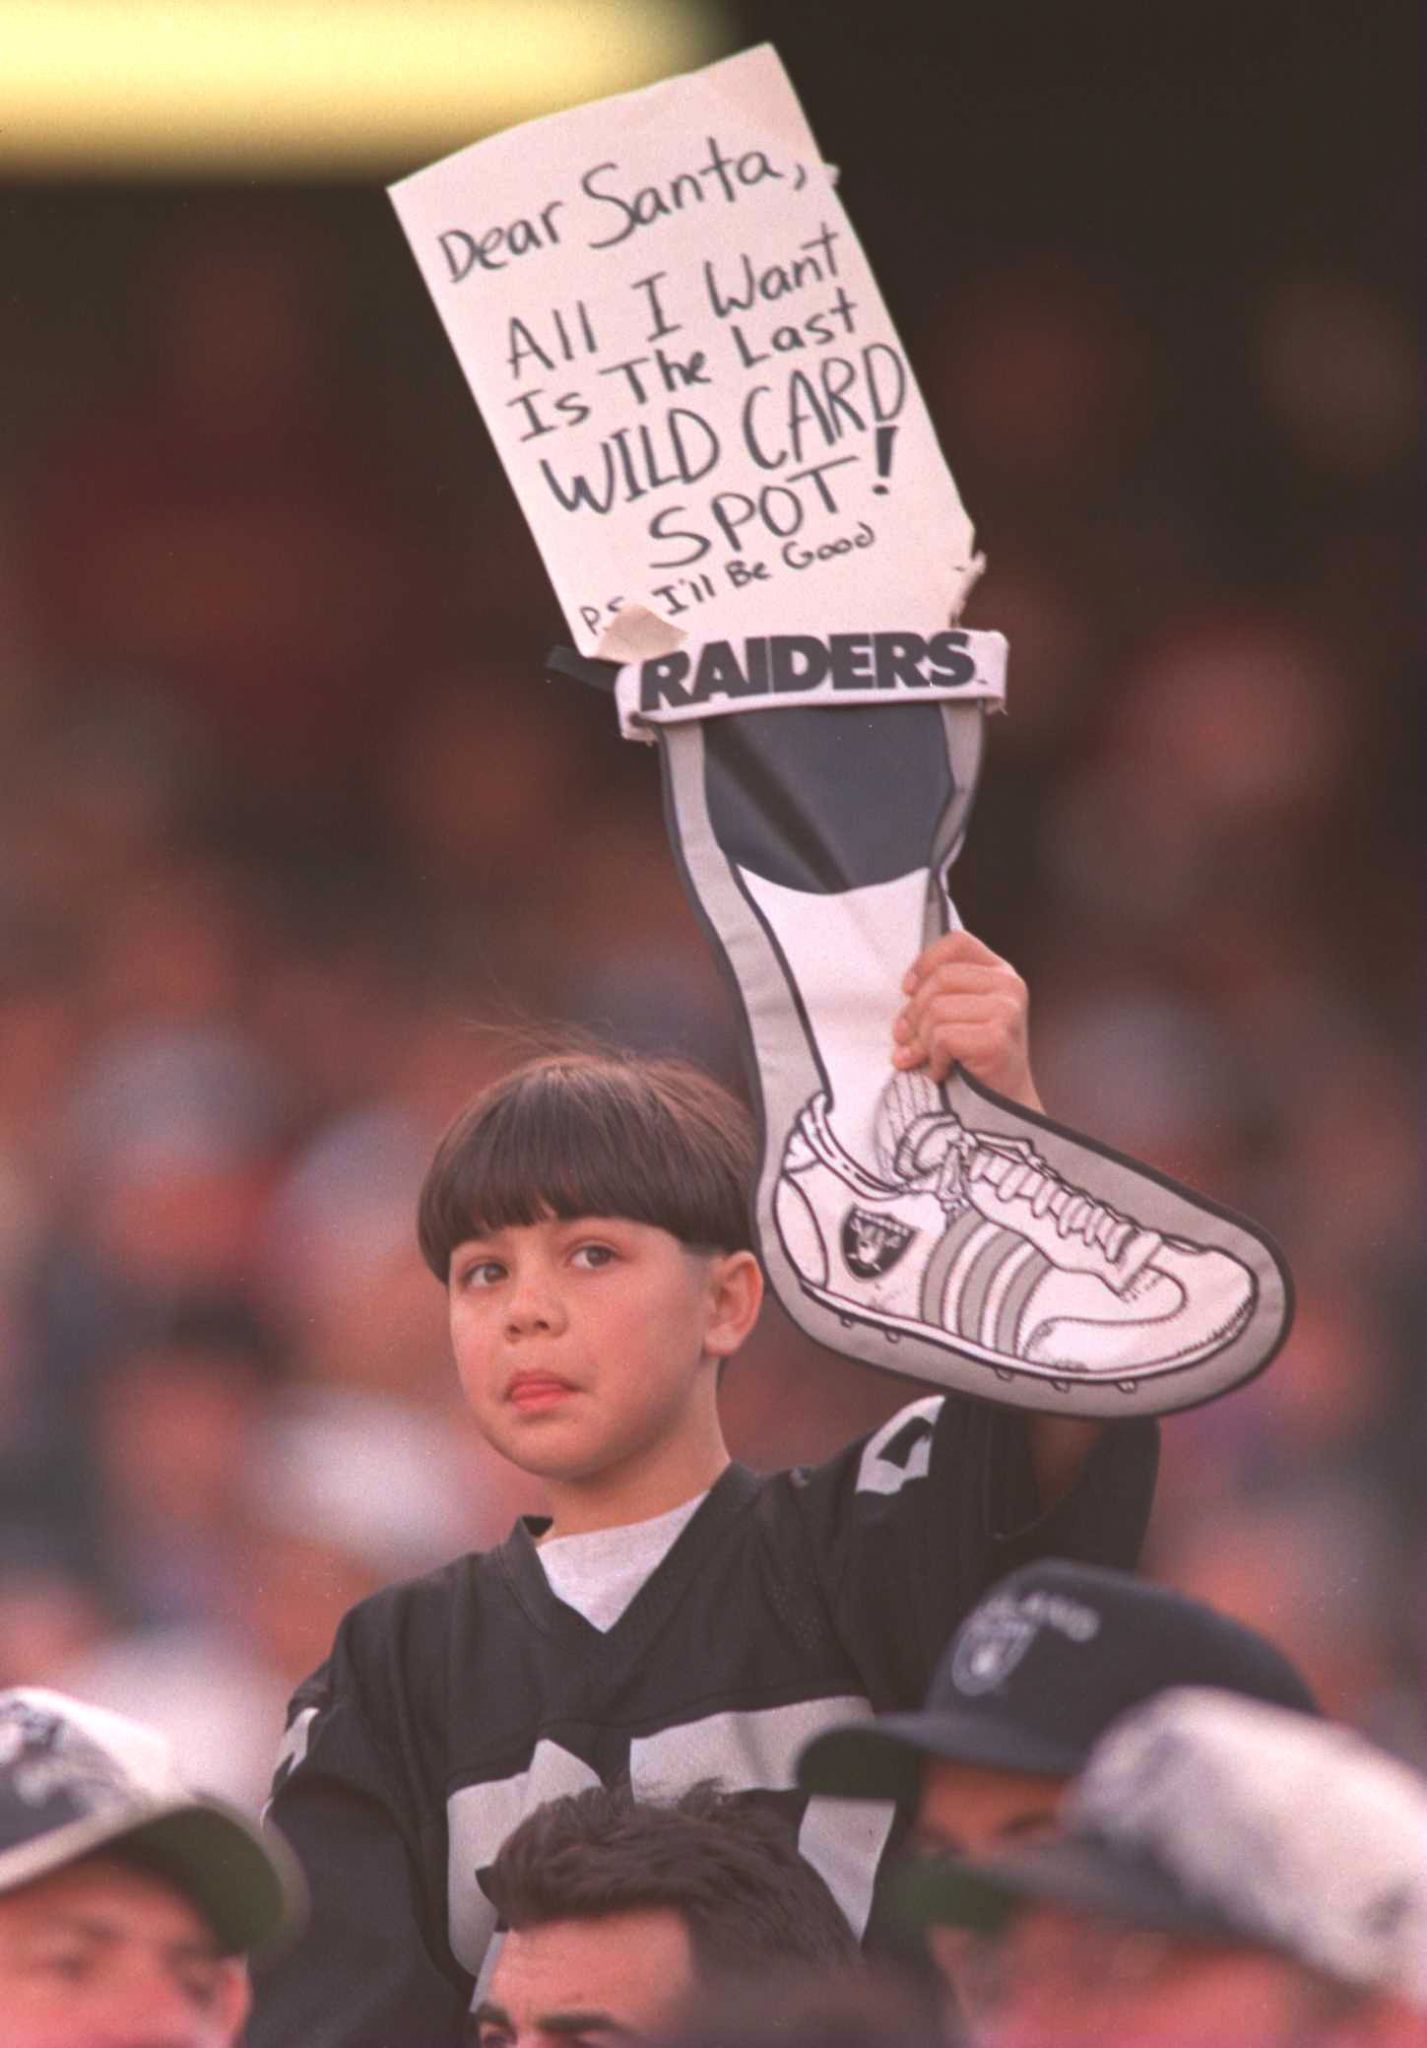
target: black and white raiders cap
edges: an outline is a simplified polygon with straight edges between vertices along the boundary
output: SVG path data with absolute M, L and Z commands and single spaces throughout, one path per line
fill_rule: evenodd
M 925 1708 L 829 1730 L 808 1746 L 799 1762 L 799 1784 L 812 1793 L 915 1802 L 925 1762 L 935 1760 L 1065 1777 L 1080 1769 L 1098 1737 L 1125 1710 L 1173 1686 L 1212 1686 L 1310 1714 L 1318 1711 L 1309 1687 L 1288 1659 L 1261 1635 L 1182 1594 L 1116 1570 L 1051 1559 L 1023 1568 L 1001 1582 L 968 1613 L 934 1673 Z
M 228 1953 L 262 1948 L 297 1927 L 306 1894 L 296 1859 L 276 1834 L 263 1835 L 250 1819 L 221 1801 L 195 1794 L 180 1780 L 164 1737 L 135 1721 L 51 1690 L 20 1688 L 0 1692 L 0 1894 L 10 1892 L 102 1850 L 125 1854 L 166 1878 L 198 1907 Z
M 909 1870 L 898 1886 L 898 1907 L 910 1919 L 991 1930 L 1029 1901 L 1049 1902 L 1131 1926 L 1277 1952 L 1356 1991 L 1387 1995 L 1427 2014 L 1427 1780 L 1352 1730 L 1208 1688 L 1170 1690 L 1121 1717 L 1100 1741 L 1062 1808 L 1062 1833 L 1047 1841 L 1010 1845 L 984 1859 L 933 1858 Z

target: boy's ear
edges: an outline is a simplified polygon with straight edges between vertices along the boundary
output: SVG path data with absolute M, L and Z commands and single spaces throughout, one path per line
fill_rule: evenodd
M 704 1342 L 705 1353 L 725 1360 L 738 1350 L 751 1332 L 760 1311 L 764 1289 L 763 1273 L 758 1261 L 749 1250 L 717 1255 L 711 1263 L 709 1278 L 711 1309 Z

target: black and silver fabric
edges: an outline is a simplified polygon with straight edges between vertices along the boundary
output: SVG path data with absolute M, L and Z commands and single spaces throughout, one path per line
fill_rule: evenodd
M 537 1556 L 539 1524 L 521 1523 L 502 1546 L 366 1600 L 343 1621 L 330 1660 L 296 1693 L 271 1810 L 311 1874 L 313 1923 L 294 1953 L 261 1978 L 251 2048 L 455 2048 L 497 1929 L 479 1879 L 508 1833 L 541 1801 L 599 1783 L 630 1783 L 638 1795 L 672 1795 L 703 1779 L 775 1805 L 859 1932 L 867 1922 L 895 1812 L 890 1804 L 809 1798 L 795 1784 L 798 1753 L 822 1729 L 920 1704 L 946 1638 L 991 1582 L 1034 1556 L 1057 1554 L 1130 1567 L 1138 1555 L 1153 1489 L 1158 1437 L 1152 1422 L 1108 1430 L 1069 1493 L 1038 1519 L 1024 1417 L 958 1396 L 928 1395 L 822 1466 L 762 1477 L 737 1464 L 727 1470 L 619 1620 L 603 1633 L 554 1596 Z

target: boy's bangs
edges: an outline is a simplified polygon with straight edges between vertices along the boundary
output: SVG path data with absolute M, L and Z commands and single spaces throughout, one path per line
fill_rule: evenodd
M 569 1219 L 585 1215 L 625 1216 L 637 1221 L 654 1222 L 668 1207 L 648 1185 L 647 1177 L 631 1170 L 628 1131 L 622 1147 L 615 1133 L 600 1128 L 604 1121 L 562 1093 L 526 1086 L 511 1093 L 473 1133 L 449 1185 L 451 1242 L 553 1217 Z
M 746 1174 L 702 1101 L 680 1101 L 682 1074 L 654 1075 L 633 1062 L 541 1063 L 498 1085 L 459 1120 L 442 1143 L 422 1193 L 418 1235 L 426 1262 L 444 1283 L 452 1251 L 463 1241 L 550 1218 L 619 1217 L 664 1229 L 692 1248 L 731 1249 L 747 1243 Z M 698 1093 L 717 1086 L 697 1075 Z

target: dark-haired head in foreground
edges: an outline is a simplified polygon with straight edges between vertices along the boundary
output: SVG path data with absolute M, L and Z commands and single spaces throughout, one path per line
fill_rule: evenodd
M 511 2044 L 628 2039 L 677 2025 L 700 1990 L 803 1970 L 851 1968 L 857 1961 L 857 1942 L 822 1879 L 800 1858 L 788 1829 L 773 1813 L 699 1785 L 670 1805 L 638 1803 L 625 1791 L 597 1788 L 550 1802 L 528 1818 L 506 1841 L 483 1882 L 507 1932 L 478 2021 L 479 2048 L 511 2048 Z

